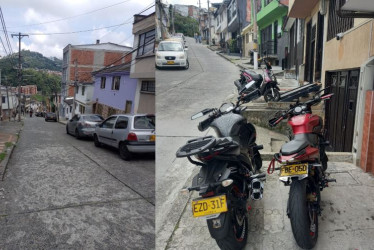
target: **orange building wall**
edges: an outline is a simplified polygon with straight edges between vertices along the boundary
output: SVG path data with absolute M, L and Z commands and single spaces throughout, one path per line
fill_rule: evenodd
M 70 63 L 72 64 L 76 63 L 75 62 L 76 59 L 78 62 L 78 64 L 89 65 L 93 65 L 94 61 L 94 53 L 93 51 L 77 50 L 73 49 L 71 52 L 71 59 Z

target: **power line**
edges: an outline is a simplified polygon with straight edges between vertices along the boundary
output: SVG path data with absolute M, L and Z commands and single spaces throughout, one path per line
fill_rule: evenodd
M 153 2 L 153 0 L 150 5 L 146 6 L 145 9 L 141 10 L 142 11 L 138 13 L 138 15 L 146 11 L 151 8 L 155 5 Z M 109 31 L 105 34 L 98 39 L 101 39 L 110 33 L 114 31 L 119 28 L 119 26 L 113 29 L 114 30 Z M 130 17 L 130 18 L 123 22 L 129 22 L 132 18 L 133 20 L 133 16 Z
M 119 24 L 108 26 L 100 28 L 97 28 L 85 30 L 75 31 L 67 32 L 63 32 L 45 33 L 29 33 L 29 35 L 35 35 L 33 36 L 40 35 L 60 35 L 73 34 L 87 32 L 99 30 L 120 26 L 131 23 L 131 22 L 124 23 L 126 22 L 124 22 Z M 11 31 L 7 32 L 15 34 L 17 32 Z
M 27 25 L 18 26 L 14 27 L 9 27 L 12 28 L 19 28 L 24 27 L 35 26 L 45 24 L 62 21 L 65 20 L 69 19 L 74 18 L 85 15 L 100 11 L 111 7 L 116 6 L 130 1 L 132 0 L 128 0 L 124 1 L 108 6 L 98 9 L 87 12 L 80 14 L 63 18 L 59 19 L 52 20 L 44 22 L 31 24 Z

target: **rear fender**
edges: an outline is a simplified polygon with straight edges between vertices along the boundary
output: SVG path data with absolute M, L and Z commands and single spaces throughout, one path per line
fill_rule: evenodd
M 217 182 L 222 181 L 228 178 L 231 172 L 227 167 L 228 167 L 228 163 L 226 162 L 220 161 L 216 161 L 201 167 L 199 173 L 193 178 L 192 185 L 194 187 L 200 187 L 199 195 L 201 196 L 202 195 L 209 191 L 209 186 Z
M 211 237 L 215 239 L 215 240 L 219 240 L 224 238 L 228 235 L 230 228 L 230 214 L 228 213 L 222 213 L 216 218 L 207 220 L 207 223 Z

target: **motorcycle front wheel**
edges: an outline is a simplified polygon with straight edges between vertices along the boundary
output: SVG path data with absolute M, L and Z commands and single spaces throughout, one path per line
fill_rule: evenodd
M 264 98 L 266 102 L 273 101 L 277 102 L 278 101 L 280 100 L 280 95 L 279 91 L 275 88 L 269 88 L 265 91 L 264 96 Z
M 229 227 L 229 231 L 226 237 L 222 239 L 216 240 L 216 241 L 221 250 L 239 250 L 244 248 L 247 242 L 248 232 L 248 218 L 246 210 L 240 211 L 237 209 L 232 209 L 227 213 L 230 213 Z
M 313 209 L 311 202 L 308 202 L 307 198 L 307 194 L 311 192 L 308 187 L 307 182 L 308 182 L 307 178 L 302 180 L 293 180 L 291 184 L 289 195 L 289 216 L 294 237 L 298 245 L 303 249 L 312 249 L 315 245 L 317 241 L 318 235 L 318 215 L 316 209 Z

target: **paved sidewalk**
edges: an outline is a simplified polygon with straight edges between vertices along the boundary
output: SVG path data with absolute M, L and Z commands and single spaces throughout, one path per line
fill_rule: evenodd
M 255 71 L 253 66 L 250 62 L 250 58 L 243 58 L 238 55 L 234 54 L 228 54 L 220 52 L 217 50 L 211 49 L 209 46 L 208 48 L 214 51 L 219 55 L 237 66 L 242 69 L 250 69 L 254 71 L 259 74 L 263 74 L 263 70 L 261 69 L 261 65 L 258 65 L 258 69 L 256 70 Z M 293 79 L 287 79 L 283 77 L 284 72 L 280 66 L 272 66 L 272 69 L 277 78 L 278 83 L 279 81 L 281 91 L 286 91 L 291 90 L 297 87 L 299 87 L 299 84 L 297 80 Z
M 329 162 L 328 170 L 331 174 L 331 178 L 336 178 L 338 183 L 330 183 L 330 187 L 323 190 L 321 194 L 322 198 L 321 205 L 323 209 L 322 215 L 319 219 L 319 237 L 315 249 L 374 249 L 374 240 L 372 236 L 374 232 L 373 224 L 374 220 L 374 177 L 370 174 L 364 172 L 353 164 Z M 252 208 L 249 214 L 249 234 L 246 249 L 300 249 L 295 243 L 286 211 L 289 187 L 285 187 L 278 179 L 277 174 L 267 175 L 264 191 L 264 197 L 260 202 L 249 201 Z M 189 198 L 182 214 L 166 249 L 219 249 L 216 243 L 210 236 L 205 219 L 193 218 L 191 210 L 191 199 L 197 197 L 196 191 Z M 263 166 L 265 170 L 269 162 L 264 162 Z
M 23 117 L 21 121 L 22 122 L 14 121 L 15 120 L 8 121 L 8 120 L 0 122 L 0 152 L 1 154 L 5 153 L 4 157 L 2 160 L 0 157 L 0 181 L 2 181 L 8 162 L 9 159 L 12 153 L 16 143 L 18 139 L 18 135 L 20 132 L 23 126 Z

